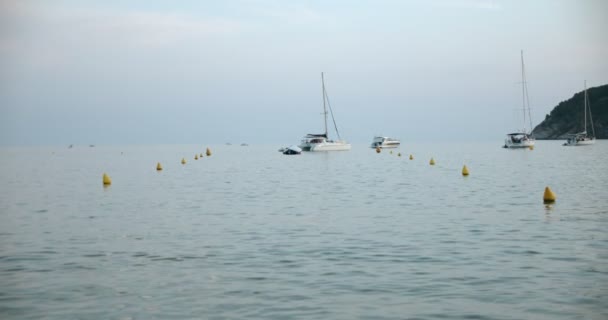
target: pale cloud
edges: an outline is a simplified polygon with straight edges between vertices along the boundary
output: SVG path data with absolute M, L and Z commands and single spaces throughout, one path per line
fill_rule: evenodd
M 101 46 L 105 43 L 112 44 L 116 47 L 143 49 L 153 49 L 161 47 L 169 47 L 189 41 L 202 41 L 206 39 L 237 34 L 245 29 L 243 22 L 219 17 L 209 17 L 193 16 L 187 13 L 179 12 L 115 11 L 108 9 L 88 9 L 59 7 L 21 2 L 0 1 L 0 40 L 0 54 L 4 63 L 16 62 L 35 67 L 54 66 L 60 65 L 69 57 L 69 51 L 84 45 Z
M 313 9 L 310 5 L 306 5 L 300 2 L 288 2 L 280 0 L 241 0 L 234 8 L 240 11 L 244 11 L 250 15 L 258 16 L 264 18 L 273 18 L 283 20 L 298 22 L 314 22 L 323 19 L 323 15 L 320 11 Z
M 265 17 L 277 19 L 282 21 L 297 24 L 312 24 L 320 22 L 323 20 L 323 16 L 318 12 L 310 8 L 300 5 L 296 5 L 294 6 L 290 6 L 283 8 L 263 8 L 255 10 L 262 16 Z
M 120 36 L 124 38 L 123 40 L 135 45 L 151 46 L 155 47 L 162 46 L 169 46 L 181 41 L 192 39 L 200 39 L 215 36 L 219 36 L 237 33 L 243 30 L 241 23 L 225 19 L 216 18 L 202 19 L 179 13 L 167 13 L 133 12 L 120 15 L 114 15 L 108 22 L 100 22 L 94 26 L 95 30 L 101 33 L 105 33 L 115 36 Z
M 502 5 L 494 0 L 443 0 L 441 1 L 432 2 L 434 6 L 445 8 L 466 9 L 484 10 L 493 11 L 497 11 L 502 9 Z

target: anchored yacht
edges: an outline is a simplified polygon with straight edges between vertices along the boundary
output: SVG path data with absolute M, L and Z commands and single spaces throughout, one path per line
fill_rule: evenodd
M 301 141 L 299 147 L 304 151 L 347 151 L 351 149 L 351 145 L 345 141 L 341 140 L 333 114 L 324 83 L 324 76 L 321 72 L 322 80 L 323 110 L 325 132 L 321 134 L 307 134 Z M 335 130 L 339 140 L 331 140 L 328 136 L 328 128 L 327 124 L 328 108 L 331 115 Z
M 532 126 L 532 122 L 531 118 L 527 84 L 524 64 L 523 51 L 521 51 L 521 62 L 522 82 L 523 120 L 523 127 L 522 131 L 513 133 L 509 133 L 506 138 L 504 148 L 528 148 L 533 147 L 535 143 L 535 139 L 531 134 Z M 526 117 L 528 118 L 530 127 L 530 132 L 526 130 Z
M 373 148 L 396 148 L 400 146 L 400 142 L 398 139 L 387 137 L 381 136 L 377 136 L 375 137 L 374 137 L 373 141 L 370 147 Z

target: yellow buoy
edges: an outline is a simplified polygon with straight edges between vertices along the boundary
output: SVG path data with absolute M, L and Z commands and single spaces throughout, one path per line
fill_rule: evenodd
M 182 157 L 181 164 L 186 164 L 186 161 L 184 157 L 183 159 Z
M 196 153 L 194 159 L 197 160 L 198 160 L 198 156 Z
M 556 196 L 551 189 L 547 186 L 545 189 L 544 193 L 543 198 L 544 203 L 552 203 L 556 201 Z
M 211 154 L 212 154 L 210 149 L 208 148 L 206 148 L 206 154 L 207 156 L 211 156 Z
M 203 154 L 201 153 L 200 152 L 199 158 L 203 158 Z
M 467 176 L 469 175 L 469 171 L 466 165 L 464 165 L 462 169 L 462 174 L 463 176 Z
M 162 166 L 160 162 L 158 162 L 156 168 L 157 171 L 159 171 L 163 170 Z
M 414 159 L 413 155 L 410 154 L 409 159 L 412 160 Z
M 103 183 L 103 185 L 111 185 L 112 182 L 110 177 L 105 173 L 103 173 L 103 179 L 102 177 Z
M 429 164 L 431 165 L 435 165 L 435 161 L 434 158 L 431 158 Z
M 530 150 L 534 150 L 534 145 L 530 145 L 529 148 Z
M 381 151 L 380 147 L 376 147 L 375 151 L 377 152 L 375 153 L 380 153 Z
M 401 153 L 396 154 L 399 156 L 397 157 L 401 157 Z

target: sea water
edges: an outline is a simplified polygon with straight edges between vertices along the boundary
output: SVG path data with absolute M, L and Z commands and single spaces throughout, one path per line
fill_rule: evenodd
M 400 148 L 377 153 L 366 145 L 354 145 L 351 151 L 284 156 L 273 145 L 228 145 L 8 148 L 0 149 L 0 319 L 607 319 L 608 311 L 608 141 L 599 141 L 592 147 L 562 147 L 560 141 L 538 141 L 535 150 L 502 150 L 500 143 L 440 144 L 411 144 L 405 140 Z M 541 200 L 546 185 L 557 194 L 557 202 L 547 206 Z M 101 185 L 104 171 L 114 180 L 110 187 Z M 207 146 L 214 154 L 195 161 L 194 155 L 204 153 Z M 471 175 L 463 178 L 461 170 L 466 163 Z M 157 161 L 165 168 L 156 172 Z M 428 165 L 432 156 L 437 165 Z

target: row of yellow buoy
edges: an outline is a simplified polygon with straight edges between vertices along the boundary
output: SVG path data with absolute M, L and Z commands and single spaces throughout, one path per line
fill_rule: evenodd
M 543 202 L 546 203 L 552 203 L 556 201 L 556 196 L 554 192 L 547 186 L 545 189 L 543 196 Z M 462 176 L 469 176 L 470 173 L 468 167 L 464 164 L 461 172 Z M 433 157 L 432 156 L 428 164 L 432 166 L 436 164 L 436 163 Z M 376 147 L 376 152 L 380 154 L 381 150 L 379 147 Z M 410 154 L 409 157 L 410 160 L 413 160 L 414 158 L 412 154 Z M 533 146 L 530 146 L 530 150 L 534 150 Z M 401 153 L 396 154 L 400 157 L 401 157 Z M 394 152 L 390 151 L 391 155 Z
M 103 173 L 102 178 L 102 182 L 104 186 L 108 186 L 112 184 L 112 181 L 110 177 L 105 173 Z M 160 162 L 158 162 L 156 168 L 157 171 L 161 171 L 164 169 L 163 168 Z M 206 148 L 206 154 L 207 156 L 211 156 L 212 154 L 211 150 L 208 148 Z M 185 165 L 187 162 L 185 158 L 181 158 L 181 165 Z M 199 154 L 195 154 L 194 160 L 198 160 L 199 158 Z M 201 152 L 200 154 L 200 158 L 203 158 L 203 154 Z
M 377 153 L 381 153 L 381 149 L 380 147 L 376 147 L 375 149 Z M 414 159 L 412 155 L 410 153 L 409 159 L 412 160 Z M 403 156 L 402 155 L 400 152 L 396 155 L 399 157 Z M 393 154 L 393 152 L 391 149 L 390 154 Z
M 469 176 L 469 174 L 470 174 L 467 166 L 465 165 L 464 164 L 461 173 L 464 176 Z M 430 160 L 429 164 L 431 165 L 435 165 L 435 161 L 433 157 Z M 412 159 L 411 157 L 410 159 Z
M 468 176 L 469 174 L 468 169 L 465 164 L 465 166 L 463 168 L 462 173 L 464 176 Z M 433 157 L 432 156 L 429 162 L 430 165 L 435 165 L 436 163 Z M 381 150 L 379 147 L 376 147 L 376 152 L 380 154 Z M 412 154 L 410 154 L 409 157 L 410 160 L 413 160 L 414 158 Z M 398 153 L 397 156 L 400 157 L 401 157 L 401 153 Z M 390 154 L 393 154 L 393 152 L 391 149 Z
M 194 159 L 194 160 L 198 160 L 200 157 L 202 160 L 203 156 L 203 153 L 199 153 L 201 154 L 195 154 Z M 208 157 L 212 155 L 212 153 L 210 149 L 208 148 L 206 148 L 206 154 Z M 185 165 L 187 162 L 185 158 L 182 158 L 181 163 L 183 165 Z M 159 169 L 158 168 L 160 165 L 160 163 L 158 163 L 157 168 L 157 170 L 163 170 L 161 169 L 163 168 Z

